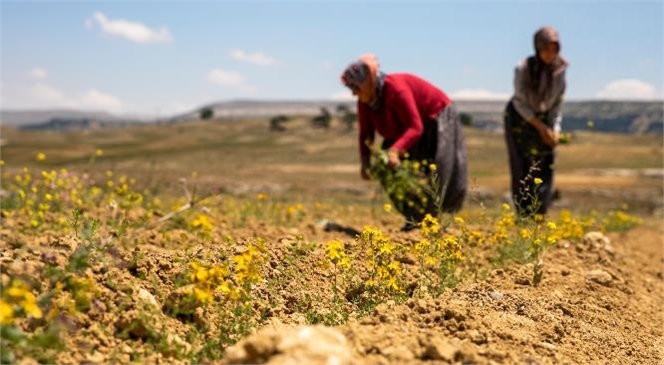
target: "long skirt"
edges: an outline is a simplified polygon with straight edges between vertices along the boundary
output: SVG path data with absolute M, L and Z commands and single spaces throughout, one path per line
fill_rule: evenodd
M 435 172 L 428 169 L 424 169 L 429 178 L 436 176 L 436 188 L 428 190 L 428 202 L 424 208 L 420 207 L 416 208 L 396 202 L 397 197 L 389 195 L 395 207 L 406 219 L 408 223 L 416 224 L 422 221 L 426 214 L 430 214 L 435 217 L 440 213 L 453 213 L 458 211 L 462 208 L 467 192 L 468 171 L 467 166 L 467 153 L 461 126 L 455 106 L 451 104 L 440 112 L 436 119 L 423 121 L 424 129 L 422 135 L 415 145 L 408 150 L 408 159 L 419 162 L 423 160 L 426 165 L 433 163 L 436 167 Z M 393 141 L 384 141 L 382 146 L 385 150 L 392 145 Z M 438 196 L 431 196 L 434 192 Z
M 506 107 L 504 117 L 504 134 L 507 147 L 511 177 L 511 190 L 514 206 L 521 217 L 531 217 L 537 214 L 546 215 L 552 200 L 554 188 L 554 172 L 555 150 L 545 145 L 538 133 L 516 110 L 510 100 Z M 538 115 L 539 119 L 546 122 L 550 119 L 544 114 Z

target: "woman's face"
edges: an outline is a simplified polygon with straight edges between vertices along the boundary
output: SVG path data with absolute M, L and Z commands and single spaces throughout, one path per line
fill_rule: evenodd
M 546 64 L 550 64 L 554 62 L 558 55 L 559 49 L 558 43 L 551 42 L 546 44 L 540 49 L 539 54 L 540 59 Z
M 373 97 L 373 89 L 370 84 L 370 82 L 366 82 L 359 86 L 357 85 L 352 85 L 351 88 L 353 95 L 357 96 L 360 102 L 368 104 L 372 101 Z

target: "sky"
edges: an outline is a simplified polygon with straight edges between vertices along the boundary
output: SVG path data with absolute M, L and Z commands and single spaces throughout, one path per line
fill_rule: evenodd
M 533 33 L 544 24 L 556 27 L 561 35 L 561 53 L 568 61 L 566 100 L 618 99 L 623 100 L 660 100 L 664 97 L 663 64 L 664 3 L 660 1 L 639 2 L 627 1 L 430 1 L 426 2 L 278 1 L 1 1 L 0 6 L 0 106 L 3 110 L 65 108 L 104 111 L 117 114 L 157 117 L 188 111 L 208 103 L 241 99 L 274 100 L 351 100 L 352 96 L 342 85 L 339 77 L 345 66 L 366 52 L 376 53 L 384 72 L 409 72 L 427 79 L 456 100 L 469 99 L 507 100 L 513 91 L 514 66 L 533 53 Z

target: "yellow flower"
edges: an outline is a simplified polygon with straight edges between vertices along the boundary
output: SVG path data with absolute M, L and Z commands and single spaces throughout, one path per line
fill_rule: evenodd
M 532 237 L 532 232 L 528 229 L 526 228 L 522 228 L 524 229 L 521 229 L 520 234 L 521 238 L 526 239 L 528 239 Z
M 257 198 L 262 201 L 267 199 L 267 195 L 263 193 L 259 193 L 258 195 L 257 193 Z
M 200 215 L 190 223 L 190 226 L 195 229 L 201 229 L 201 230 L 209 232 L 213 230 L 214 226 L 207 215 L 202 214 L 198 214 Z
M 534 178 L 534 180 L 533 180 L 535 185 L 537 186 L 542 184 L 542 182 L 543 182 L 541 178 Z
M 388 239 L 386 242 L 385 240 L 381 246 L 380 245 L 379 252 L 381 254 L 388 254 L 388 255 L 394 252 L 395 247 L 396 248 L 394 244 L 392 244 Z
M 348 269 L 351 267 L 350 262 L 350 258 L 347 256 L 345 256 L 341 258 L 337 264 L 337 266 L 344 269 Z
M 454 217 L 454 222 L 459 225 L 464 224 L 464 219 L 462 218 L 463 217 L 458 216 Z
M 40 152 L 36 155 L 36 160 L 39 161 L 44 161 L 46 159 L 46 155 L 44 153 Z
M 201 303 L 211 302 L 212 300 L 212 296 L 209 291 L 205 290 L 202 290 L 198 288 L 194 288 L 194 295 L 198 301 L 203 302 Z
M 398 261 L 392 260 L 388 265 L 388 269 L 392 271 L 393 272 L 398 272 L 400 269 L 400 264 Z
M 387 280 L 386 285 L 386 287 L 389 289 L 395 290 L 395 291 L 399 289 L 396 277 L 391 277 Z
M 427 214 L 424 218 L 421 223 L 421 230 L 422 234 L 427 235 L 432 234 L 436 234 L 440 232 L 440 227 L 438 219 L 434 217 L 430 214 Z
M 205 282 L 208 278 L 208 273 L 206 269 L 202 268 L 201 268 L 195 272 L 195 277 L 198 282 Z
M 231 291 L 231 287 L 230 287 L 228 282 L 224 281 L 218 286 L 217 286 L 216 290 L 220 291 L 225 294 L 229 294 Z
M 429 165 L 429 168 L 432 172 L 437 171 L 437 167 L 436 165 L 432 163 L 432 164 Z
M 34 298 L 30 298 L 33 300 L 27 300 L 27 299 L 21 303 L 23 308 L 27 314 L 28 314 L 35 318 L 42 318 L 42 312 L 35 302 Z
M 383 208 L 385 212 L 390 213 L 392 210 L 392 205 L 388 203 L 384 204 Z
M 14 312 L 11 304 L 7 303 L 1 299 L 0 300 L 0 324 L 8 324 L 12 322 Z

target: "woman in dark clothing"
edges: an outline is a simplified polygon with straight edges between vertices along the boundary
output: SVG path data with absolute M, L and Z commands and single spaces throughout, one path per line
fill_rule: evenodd
M 535 55 L 524 60 L 516 67 L 514 81 L 514 94 L 506 107 L 504 120 L 505 126 L 505 136 L 509 157 L 511 176 L 511 187 L 513 202 L 518 213 L 523 217 L 529 217 L 546 214 L 552 199 L 554 178 L 555 149 L 561 127 L 562 116 L 561 109 L 566 85 L 565 74 L 568 63 L 560 54 L 561 46 L 558 33 L 553 27 L 543 27 L 534 34 Z
M 452 102 L 444 92 L 427 81 L 415 75 L 406 73 L 396 73 L 386 74 L 380 71 L 378 61 L 374 55 L 368 54 L 361 57 L 345 69 L 341 77 L 342 81 L 358 98 L 360 172 L 363 179 L 370 180 L 370 150 L 368 144 L 373 144 L 376 131 L 383 139 L 382 148 L 387 150 L 388 166 L 395 168 L 400 164 L 402 159 L 407 158 L 413 161 L 426 161 L 435 164 L 437 174 L 440 209 L 444 212 L 455 212 L 461 209 L 467 190 L 467 161 L 465 145 L 458 117 Z M 394 204 L 406 218 L 407 224 L 401 229 L 406 231 L 416 227 L 427 213 L 437 216 L 433 198 L 425 211 L 416 210 L 402 204 Z M 393 201 L 396 197 L 390 196 Z

